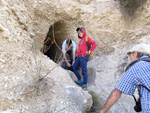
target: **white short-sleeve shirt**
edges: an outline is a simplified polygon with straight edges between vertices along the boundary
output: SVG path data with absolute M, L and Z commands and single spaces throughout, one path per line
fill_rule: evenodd
M 68 48 L 67 43 L 66 44 L 67 40 L 65 40 L 62 45 L 62 52 L 66 52 Z M 71 49 L 76 50 L 76 44 L 73 40 L 72 43 L 72 47 L 68 49 L 70 50 Z

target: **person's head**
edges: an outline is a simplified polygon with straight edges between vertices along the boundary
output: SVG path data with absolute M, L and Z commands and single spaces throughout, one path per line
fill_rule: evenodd
M 83 30 L 81 30 L 85 28 L 81 27 L 81 29 L 79 26 L 76 30 L 80 39 L 81 38 L 83 37 Z
M 130 58 L 131 61 L 134 61 L 142 57 L 143 56 L 149 56 L 150 58 L 150 46 L 147 44 L 138 44 L 134 46 L 127 52 L 127 54 Z
M 71 39 L 67 39 L 66 43 L 69 47 L 72 43 L 72 40 Z

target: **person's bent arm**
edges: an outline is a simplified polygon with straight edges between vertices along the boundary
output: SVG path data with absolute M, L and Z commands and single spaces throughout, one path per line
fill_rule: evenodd
M 75 50 L 73 50 L 73 59 L 72 66 L 74 64 L 75 60 Z
M 74 64 L 75 60 L 75 55 L 76 49 L 76 45 L 74 41 L 72 41 L 73 51 L 73 59 L 72 66 Z
M 104 105 L 101 111 L 99 112 L 102 113 L 107 113 L 107 112 L 110 108 L 110 107 L 114 105 L 120 97 L 122 93 L 122 92 L 116 89 L 114 89 L 111 93 Z
M 67 59 L 65 55 L 66 53 L 67 52 L 63 52 L 63 58 L 65 61 L 67 66 L 70 67 L 70 64 Z
M 67 66 L 70 67 L 71 66 L 67 59 L 65 53 L 66 55 L 66 49 L 65 51 L 66 44 L 66 40 L 65 40 L 62 45 L 63 58 L 65 61 Z

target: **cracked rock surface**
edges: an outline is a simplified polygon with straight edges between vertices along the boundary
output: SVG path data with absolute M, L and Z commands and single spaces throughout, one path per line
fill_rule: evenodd
M 136 10 L 130 15 L 127 13 L 125 8 L 119 0 L 45 0 L 0 0 L 0 112 L 3 113 L 81 113 L 83 111 L 72 97 L 73 90 L 69 95 L 66 91 L 66 87 L 73 87 L 78 89 L 71 78 L 76 79 L 73 74 L 63 69 L 51 59 L 39 51 L 43 48 L 43 43 L 51 26 L 54 26 L 54 35 L 52 35 L 51 39 L 55 39 L 60 48 L 64 39 L 70 38 L 77 43 L 79 40 L 75 31 L 78 26 L 84 26 L 89 36 L 97 42 L 98 46 L 94 52 L 93 59 L 88 64 L 89 81 L 88 85 L 88 89 L 93 91 L 98 95 L 101 106 L 103 105 L 106 99 L 117 84 L 121 78 L 124 72 L 124 69 L 128 62 L 128 59 L 126 55 L 127 50 L 137 43 L 146 43 L 150 44 L 150 37 L 149 33 L 150 29 L 150 1 L 146 0 L 140 4 L 136 5 Z M 131 96 L 122 95 L 118 102 L 110 109 L 109 113 L 114 113 L 118 112 L 123 113 L 134 113 L 133 107 L 134 105 L 134 101 Z M 86 101 L 92 98 L 88 93 L 83 91 L 83 98 L 87 95 Z M 87 108 L 89 109 L 91 105 L 90 103 Z

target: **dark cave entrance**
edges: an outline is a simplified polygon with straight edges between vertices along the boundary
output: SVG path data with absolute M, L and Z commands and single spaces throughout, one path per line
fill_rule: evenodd
M 43 49 L 42 47 L 41 52 L 45 55 L 46 55 L 56 63 L 60 63 L 62 60 L 62 56 L 61 47 L 64 40 L 68 37 L 67 35 L 66 24 L 64 22 L 60 21 L 56 22 L 51 26 L 50 27 L 46 37 L 43 44 Z

